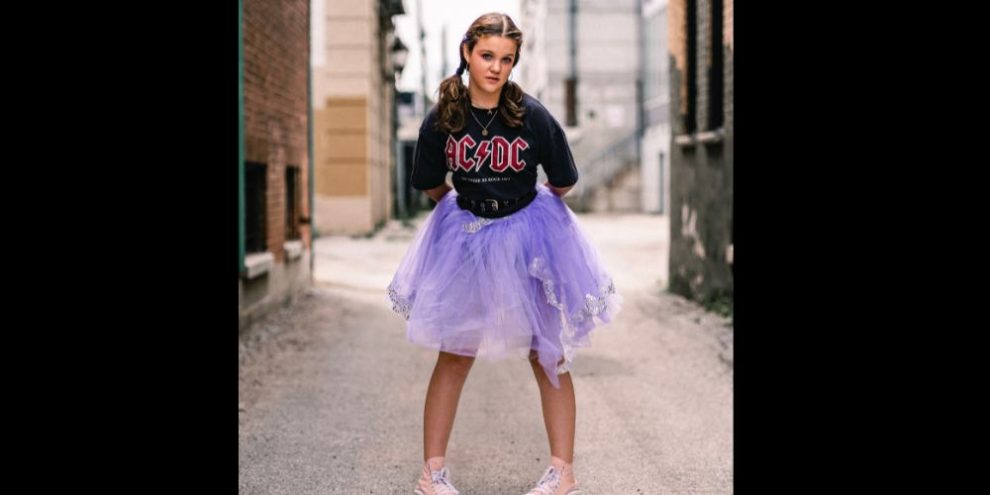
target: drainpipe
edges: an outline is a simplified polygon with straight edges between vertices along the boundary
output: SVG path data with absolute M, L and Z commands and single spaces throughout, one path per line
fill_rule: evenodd
M 577 0 L 569 0 L 568 5 L 567 17 L 568 29 L 568 67 L 567 100 L 565 104 L 567 109 L 568 120 L 567 125 L 577 126 L 583 120 L 579 118 L 577 99 L 577 79 L 578 75 L 577 70 L 577 48 L 576 43 L 577 15 L 578 9 Z
M 309 34 L 309 47 L 310 55 L 307 59 L 307 79 L 308 137 L 308 210 L 310 245 L 310 279 L 312 284 L 315 280 L 315 240 L 313 234 L 315 227 L 315 204 L 314 171 L 315 167 L 314 158 L 313 101 L 312 78 L 312 56 L 313 44 L 311 23 L 312 21 L 312 12 L 307 22 L 307 30 Z
M 569 0 L 568 17 L 568 40 L 569 52 L 568 77 L 573 80 L 577 80 L 577 53 L 576 40 L 577 18 L 578 9 L 577 0 Z
M 636 123 L 637 155 L 641 155 L 641 146 L 645 131 L 645 110 L 646 52 L 645 29 L 646 31 L 646 18 L 643 13 L 643 0 L 637 0 L 636 5 L 637 26 L 638 26 L 637 35 L 638 65 L 636 89 Z
M 244 107 L 245 103 L 244 94 L 244 72 L 243 19 L 243 0 L 238 0 L 238 134 L 239 147 L 238 152 L 238 273 L 242 273 L 245 268 L 244 262 L 245 254 L 245 228 L 246 224 L 245 215 L 245 123 Z

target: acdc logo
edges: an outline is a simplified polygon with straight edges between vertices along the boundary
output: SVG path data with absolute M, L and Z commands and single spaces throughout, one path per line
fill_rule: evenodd
M 505 138 L 497 135 L 490 140 L 484 140 L 477 144 L 471 136 L 466 134 L 458 140 L 448 134 L 445 150 L 447 165 L 451 171 L 456 171 L 460 168 L 466 171 L 478 171 L 488 159 L 491 171 L 502 173 L 509 167 L 518 173 L 526 167 L 526 162 L 520 158 L 521 152 L 529 148 L 528 143 L 520 137 L 515 138 L 511 143 Z M 468 157 L 470 149 L 475 148 L 472 157 Z

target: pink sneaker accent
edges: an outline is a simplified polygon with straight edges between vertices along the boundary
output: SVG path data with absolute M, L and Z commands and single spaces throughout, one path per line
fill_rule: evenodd
M 575 480 L 575 484 L 569 488 L 565 489 L 561 487 L 563 471 L 556 466 L 552 465 L 547 468 L 535 487 L 524 495 L 580 495 L 583 493 Z
M 448 468 L 444 466 L 438 470 L 431 470 L 428 462 L 424 463 L 423 472 L 418 484 L 413 493 L 416 495 L 460 495 L 460 492 L 450 483 L 450 473 Z

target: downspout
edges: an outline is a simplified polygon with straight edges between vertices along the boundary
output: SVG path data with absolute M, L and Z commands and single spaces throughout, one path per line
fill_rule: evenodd
M 577 77 L 576 62 L 576 11 L 577 9 L 576 0 L 569 0 L 567 13 L 568 59 L 567 89 L 565 105 L 566 111 L 567 126 L 577 126 L 580 119 L 578 119 L 577 100 L 577 85 L 576 81 Z
M 238 0 L 238 140 L 239 144 L 238 151 L 238 274 L 242 273 L 245 269 L 245 229 L 246 225 L 245 214 L 245 145 L 244 78 L 243 13 L 243 0 Z
M 307 75 L 308 139 L 308 212 L 310 245 L 310 279 L 312 284 L 315 280 L 315 240 L 313 235 L 315 227 L 315 204 L 314 171 L 315 167 L 314 158 L 313 100 L 312 81 L 312 52 L 313 48 L 312 25 L 312 13 L 310 13 L 307 23 L 307 27 L 309 46 L 309 56 L 307 60 Z
M 577 59 L 576 34 L 578 9 L 577 0 L 570 0 L 568 12 L 568 42 L 569 50 L 568 77 L 573 80 L 577 80 Z M 576 83 L 574 91 L 576 92 Z M 574 113 L 577 114 L 576 108 Z
M 643 0 L 637 0 L 636 5 L 636 13 L 638 21 L 637 46 L 638 53 L 637 58 L 638 64 L 636 90 L 636 125 L 637 155 L 640 160 L 642 159 L 641 147 L 645 132 L 645 116 L 646 52 L 646 44 L 645 35 L 647 19 L 643 11 Z

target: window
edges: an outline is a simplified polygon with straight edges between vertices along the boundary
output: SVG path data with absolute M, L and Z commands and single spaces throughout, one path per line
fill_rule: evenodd
M 299 209 L 299 166 L 286 166 L 285 173 L 285 240 L 294 240 L 300 238 L 298 215 Z
M 723 45 L 722 41 L 723 23 L 723 5 L 721 0 L 713 0 L 711 12 L 711 44 L 710 63 L 708 67 L 708 110 L 707 129 L 712 130 L 720 128 L 723 123 Z
M 566 126 L 577 126 L 577 112 L 576 89 L 577 79 L 572 77 L 565 79 L 565 96 L 566 118 Z
M 687 0 L 686 30 L 687 52 L 686 56 L 687 60 L 686 64 L 687 68 L 686 87 L 687 91 L 686 112 L 684 116 L 684 132 L 688 134 L 694 133 L 697 129 L 696 103 L 697 99 L 697 62 L 696 58 L 697 54 L 697 0 Z
M 254 162 L 246 162 L 245 173 L 245 218 L 246 222 L 245 241 L 245 249 L 247 253 L 263 252 L 267 250 L 266 239 L 266 165 Z

